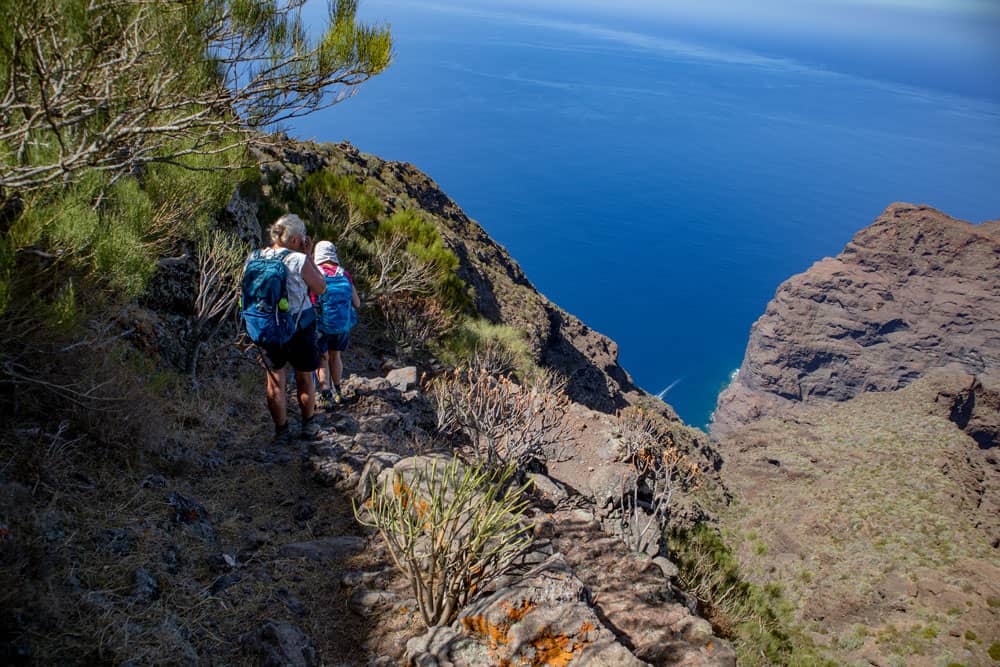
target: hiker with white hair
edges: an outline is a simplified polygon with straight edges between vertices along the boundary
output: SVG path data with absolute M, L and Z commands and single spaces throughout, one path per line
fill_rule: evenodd
M 357 323 L 357 310 L 360 306 L 360 300 L 350 275 L 340 263 L 335 245 L 328 241 L 319 241 L 314 249 L 314 259 L 325 279 L 325 293 L 315 295 L 313 299 L 317 315 L 318 343 L 320 358 L 318 374 L 320 388 L 319 406 L 329 410 L 343 401 L 340 387 L 343 370 L 342 354 L 349 345 L 351 328 Z
M 271 246 L 253 251 L 245 264 L 241 300 L 243 316 L 248 334 L 260 350 L 267 371 L 266 392 L 268 408 L 275 426 L 275 442 L 287 442 L 290 437 L 287 410 L 285 366 L 290 363 L 294 371 L 297 396 L 301 417 L 301 438 L 314 439 L 319 431 L 315 422 L 315 390 L 313 374 L 320 364 L 316 338 L 316 319 L 309 292 L 321 295 L 327 290 L 324 276 L 312 259 L 313 243 L 307 233 L 305 223 L 298 215 L 287 214 L 280 217 L 270 228 Z

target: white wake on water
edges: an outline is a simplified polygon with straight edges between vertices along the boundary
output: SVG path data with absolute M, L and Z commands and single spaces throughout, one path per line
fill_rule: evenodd
M 655 395 L 661 400 L 663 400 L 667 393 L 671 390 L 685 378 L 681 377 L 676 379 Z

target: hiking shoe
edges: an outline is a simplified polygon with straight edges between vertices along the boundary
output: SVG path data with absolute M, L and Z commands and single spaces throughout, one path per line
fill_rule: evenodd
M 332 407 L 340 407 L 343 403 L 343 398 L 340 392 L 338 391 L 332 395 Z
M 333 409 L 335 401 L 330 390 L 323 390 L 318 397 L 316 405 L 317 409 L 327 411 Z
M 272 445 L 279 446 L 284 446 L 290 444 L 292 440 L 291 433 L 288 423 L 275 427 L 275 434 L 271 442 Z
M 319 434 L 319 427 L 314 414 L 314 416 L 307 419 L 303 419 L 301 425 L 300 439 L 309 440 L 316 440 Z

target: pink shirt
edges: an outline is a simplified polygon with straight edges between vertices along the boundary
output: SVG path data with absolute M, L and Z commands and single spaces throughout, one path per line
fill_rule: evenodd
M 335 264 L 323 263 L 318 266 L 325 276 L 334 276 L 338 270 L 339 266 Z M 353 280 L 348 272 L 344 268 L 343 273 L 353 287 Z M 315 304 L 317 300 L 317 295 L 310 293 L 311 302 Z

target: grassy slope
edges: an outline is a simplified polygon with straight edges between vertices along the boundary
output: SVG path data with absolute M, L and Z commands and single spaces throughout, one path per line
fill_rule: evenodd
M 723 522 L 748 573 L 759 581 L 779 581 L 797 610 L 798 617 L 819 644 L 828 645 L 842 660 L 877 658 L 880 664 L 993 664 L 986 652 L 1000 637 L 1000 562 L 985 533 L 974 526 L 970 518 L 977 499 L 977 474 L 967 461 L 976 444 L 947 419 L 928 414 L 927 406 L 934 397 L 927 385 L 919 384 L 892 394 L 865 394 L 847 403 L 800 410 L 785 420 L 764 420 L 740 430 L 723 445 L 727 460 L 723 473 L 740 498 Z

